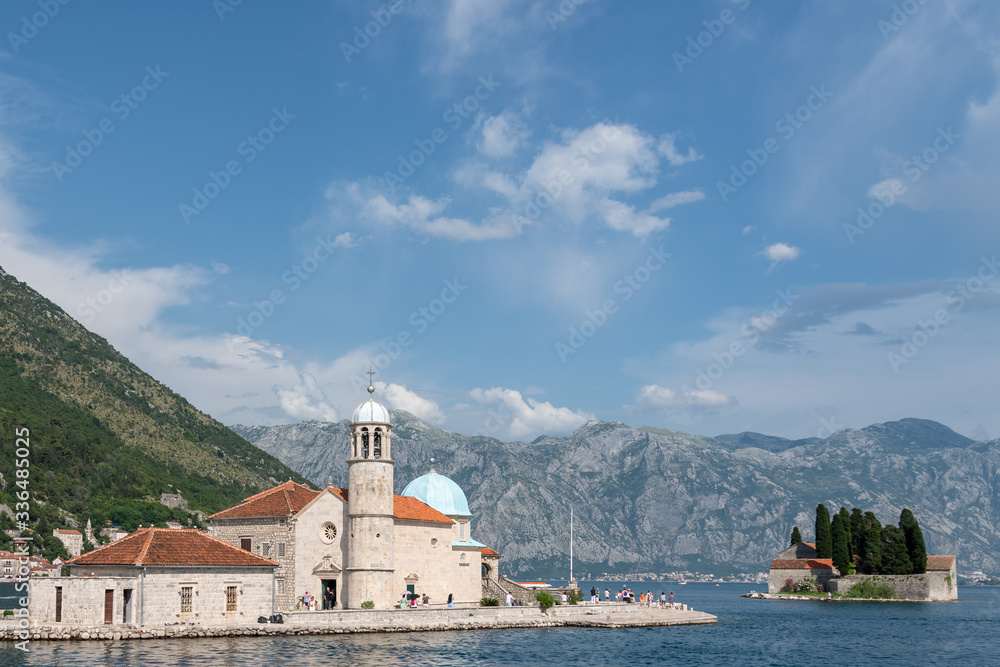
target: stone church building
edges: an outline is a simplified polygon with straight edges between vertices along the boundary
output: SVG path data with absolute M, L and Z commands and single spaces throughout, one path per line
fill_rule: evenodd
M 213 536 L 280 565 L 275 574 L 275 602 L 277 611 L 295 610 L 306 592 L 315 597 L 318 608 L 361 608 L 364 602 L 372 602 L 377 610 L 396 606 L 405 591 L 429 596 L 433 605 L 444 604 L 451 594 L 456 603 L 478 602 L 481 596 L 483 552 L 494 553 L 471 537 L 470 522 L 472 517 L 464 491 L 450 479 L 433 471 L 408 483 L 401 496 L 393 494 L 392 426 L 388 410 L 371 397 L 354 411 L 350 428 L 347 489 L 330 486 L 318 491 L 290 481 L 245 499 L 241 504 L 210 516 Z

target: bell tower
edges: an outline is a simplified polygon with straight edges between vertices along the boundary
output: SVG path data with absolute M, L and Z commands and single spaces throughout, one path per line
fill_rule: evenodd
M 348 462 L 348 527 L 345 608 L 361 608 L 364 601 L 372 601 L 377 609 L 391 608 L 395 602 L 395 593 L 392 589 L 392 578 L 394 570 L 394 534 L 393 489 L 394 462 L 391 457 L 391 425 L 389 411 L 371 397 L 354 411 L 350 428 L 350 448 Z M 368 391 L 370 395 L 375 391 L 370 379 Z M 370 378 L 375 373 L 369 370 Z

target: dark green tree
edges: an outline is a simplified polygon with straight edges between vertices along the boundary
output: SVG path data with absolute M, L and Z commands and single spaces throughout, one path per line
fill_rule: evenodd
M 896 575 L 908 574 L 912 572 L 912 567 L 907 550 L 905 534 L 898 526 L 887 524 L 882 529 L 881 535 L 882 551 L 882 566 L 879 574 Z
M 862 510 L 858 508 L 853 508 L 851 512 L 850 519 L 852 543 L 852 552 L 860 556 L 864 554 L 861 546 L 863 541 L 864 523 L 864 516 Z
M 816 516 L 815 533 L 817 558 L 832 558 L 832 549 L 831 522 L 829 512 L 825 505 L 821 503 L 816 507 Z
M 791 535 L 790 545 L 801 543 L 802 539 L 801 534 L 799 528 L 796 526 L 794 526 Z
M 833 564 L 841 573 L 846 575 L 851 561 L 850 556 L 849 538 L 847 533 L 844 528 L 844 524 L 843 515 L 839 512 L 834 515 L 831 527 L 832 553 Z
M 911 510 L 904 508 L 899 519 L 899 526 L 905 537 L 908 556 L 912 566 L 913 574 L 922 574 L 926 572 L 927 554 L 922 532 L 916 519 Z
M 859 555 L 863 561 L 862 570 L 865 574 L 874 574 L 880 572 L 882 565 L 882 540 L 881 536 L 882 528 L 881 524 L 871 511 L 864 513 L 863 518 L 862 536 Z
M 839 511 L 839 514 L 841 518 L 842 525 L 846 534 L 847 540 L 847 549 L 850 557 L 854 555 L 852 528 L 850 520 L 850 515 L 846 508 L 842 506 Z

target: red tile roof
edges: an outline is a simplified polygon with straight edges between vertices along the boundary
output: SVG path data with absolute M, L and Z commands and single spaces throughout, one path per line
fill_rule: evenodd
M 90 552 L 69 560 L 66 564 L 76 566 L 139 566 L 250 567 L 277 567 L 279 563 L 255 555 L 194 529 L 139 528 L 135 533 Z
M 488 547 L 481 548 L 481 554 L 485 556 L 501 556 L 500 552 L 498 552 Z
M 212 515 L 208 519 L 227 519 L 261 517 L 289 517 L 299 512 L 321 492 L 290 481 L 245 499 L 241 504 Z M 451 519 L 416 498 L 394 495 L 394 515 L 397 519 L 454 524 Z M 348 501 L 348 489 L 335 487 L 326 487 L 346 502 Z
M 772 569 L 833 569 L 833 564 L 832 559 L 774 559 L 769 567 Z
M 927 560 L 926 570 L 931 571 L 950 570 L 955 565 L 956 557 L 954 556 L 928 555 Z
M 82 533 L 76 530 L 70 529 L 60 529 L 56 528 L 58 529 L 54 529 L 56 533 L 67 535 L 75 535 L 82 536 Z
M 207 518 L 214 519 L 246 518 L 255 517 L 288 517 L 297 513 L 317 496 L 320 492 L 303 485 L 289 481 L 249 497 L 238 505 L 214 514 Z
M 418 499 L 406 496 L 393 495 L 393 512 L 396 519 L 454 524 L 452 519 Z M 333 487 L 327 487 L 346 502 L 348 501 L 348 489 Z
M 815 550 L 817 548 L 816 547 L 815 543 L 814 543 L 803 541 L 802 543 L 810 547 Z

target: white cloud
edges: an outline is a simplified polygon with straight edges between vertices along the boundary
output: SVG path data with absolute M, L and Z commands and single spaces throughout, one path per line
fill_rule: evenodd
M 756 227 L 751 225 L 747 225 L 742 229 L 742 233 L 743 235 L 747 235 L 756 230 L 757 229 Z
M 383 224 L 406 226 L 429 235 L 460 241 L 477 241 L 509 238 L 519 233 L 518 227 L 508 220 L 493 219 L 477 224 L 458 218 L 452 218 L 439 215 L 451 202 L 450 198 L 444 197 L 434 201 L 415 195 L 410 197 L 407 204 L 394 205 L 383 195 L 377 195 L 368 201 L 364 213 L 373 220 Z
M 642 386 L 636 399 L 637 403 L 641 406 L 655 409 L 672 408 L 712 408 L 732 404 L 734 400 L 725 394 L 711 389 L 689 389 L 679 392 L 654 384 Z
M 668 209 L 678 205 L 700 201 L 705 199 L 705 193 L 699 189 L 692 191 L 682 191 L 669 194 L 656 200 L 650 205 L 649 210 L 653 212 Z
M 477 388 L 470 391 L 470 396 L 479 404 L 496 406 L 496 413 L 505 421 L 509 420 L 507 431 L 511 437 L 518 438 L 546 433 L 565 433 L 574 430 L 584 423 L 597 417 L 591 414 L 562 407 L 554 407 L 550 402 L 541 402 L 531 398 L 524 400 L 519 391 L 495 387 L 487 390 Z
M 315 377 L 308 373 L 301 373 L 299 377 L 300 382 L 290 388 L 275 385 L 274 392 L 279 400 L 281 409 L 287 414 L 298 419 L 312 419 L 326 421 L 337 421 L 337 412 L 330 404 L 328 399 L 323 391 L 318 385 Z
M 670 166 L 677 167 L 689 162 L 700 160 L 703 156 L 696 151 L 693 147 L 690 147 L 686 153 L 682 154 L 677 150 L 676 145 L 677 133 L 661 135 L 657 148 L 657 152 L 662 156 L 666 158 Z
M 778 242 L 767 247 L 760 253 L 772 263 L 768 270 L 768 274 L 782 262 L 795 260 L 802 254 L 800 249 L 782 242 Z
M 445 420 L 445 415 L 434 401 L 420 396 L 402 385 L 375 381 L 374 385 L 378 392 L 393 409 L 401 409 L 411 413 L 421 419 L 436 424 L 442 424 Z
M 531 135 L 531 131 L 523 122 L 517 114 L 509 110 L 506 110 L 499 115 L 486 118 L 482 121 L 481 138 L 477 144 L 478 152 L 491 157 L 500 157 L 513 155 L 523 142 Z

